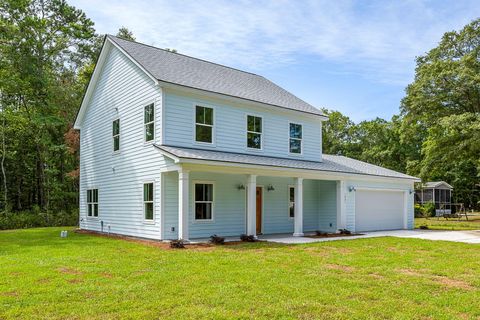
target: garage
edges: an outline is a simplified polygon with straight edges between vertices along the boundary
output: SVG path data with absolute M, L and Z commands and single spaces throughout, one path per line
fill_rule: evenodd
M 355 221 L 356 231 L 366 231 L 387 230 L 404 229 L 404 191 L 364 190 L 357 190 L 355 196 Z

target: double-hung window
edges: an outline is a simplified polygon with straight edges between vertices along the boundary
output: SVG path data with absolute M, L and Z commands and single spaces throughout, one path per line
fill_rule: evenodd
M 113 151 L 119 151 L 120 147 L 120 121 L 121 120 L 117 119 L 112 122 L 112 128 L 113 146 Z
M 262 149 L 262 118 L 257 116 L 249 115 L 247 115 L 247 146 L 248 148 L 257 149 Z
M 152 141 L 154 138 L 154 128 L 155 130 L 154 121 L 155 117 L 154 116 L 154 104 L 152 103 L 144 107 L 144 136 L 145 142 Z
M 290 218 L 294 218 L 295 214 L 295 187 L 291 186 L 289 186 L 289 216 Z
M 289 128 L 289 152 L 295 154 L 301 154 L 302 152 L 302 125 L 300 124 L 290 123 Z
M 209 183 L 195 183 L 195 205 L 194 203 L 195 209 L 195 220 L 213 220 L 213 184 Z
M 154 218 L 154 187 L 153 183 L 144 183 L 143 187 L 143 191 L 144 213 L 144 219 L 147 220 L 153 220 Z
M 88 189 L 87 192 L 87 216 L 90 217 L 98 217 L 98 189 Z
M 213 141 L 214 112 L 213 108 L 206 107 L 196 105 L 195 126 L 195 141 L 203 143 L 212 143 Z

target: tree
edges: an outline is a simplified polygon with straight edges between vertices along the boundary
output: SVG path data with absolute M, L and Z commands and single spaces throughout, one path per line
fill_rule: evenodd
M 451 182 L 459 198 L 473 206 L 477 203 L 479 195 L 467 197 L 463 190 L 472 190 L 479 180 L 480 168 L 478 142 L 478 127 L 480 111 L 480 18 L 465 26 L 462 30 L 445 33 L 438 46 L 417 59 L 415 81 L 406 88 L 406 95 L 401 104 L 401 113 L 403 120 L 400 140 L 411 148 L 407 150 L 407 169 L 411 174 L 418 175 L 425 180 L 441 179 Z
M 127 40 L 135 41 L 136 39 L 133 34 L 134 33 L 127 28 L 127 27 L 122 26 L 117 33 L 116 36 L 121 38 Z

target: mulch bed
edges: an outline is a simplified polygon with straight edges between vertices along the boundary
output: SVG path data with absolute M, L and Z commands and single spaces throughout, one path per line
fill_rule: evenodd
M 365 234 L 357 233 L 346 234 L 334 233 L 326 233 L 328 234 L 318 235 L 312 235 L 306 236 L 304 237 L 313 238 L 330 238 L 341 237 L 358 236 L 363 235 Z

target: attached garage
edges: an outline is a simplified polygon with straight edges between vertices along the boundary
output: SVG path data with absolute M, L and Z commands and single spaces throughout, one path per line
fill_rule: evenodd
M 391 230 L 400 229 L 404 229 L 405 205 L 405 195 L 403 191 L 391 190 L 367 190 L 357 190 L 355 196 L 355 226 L 357 232 L 362 231 Z

